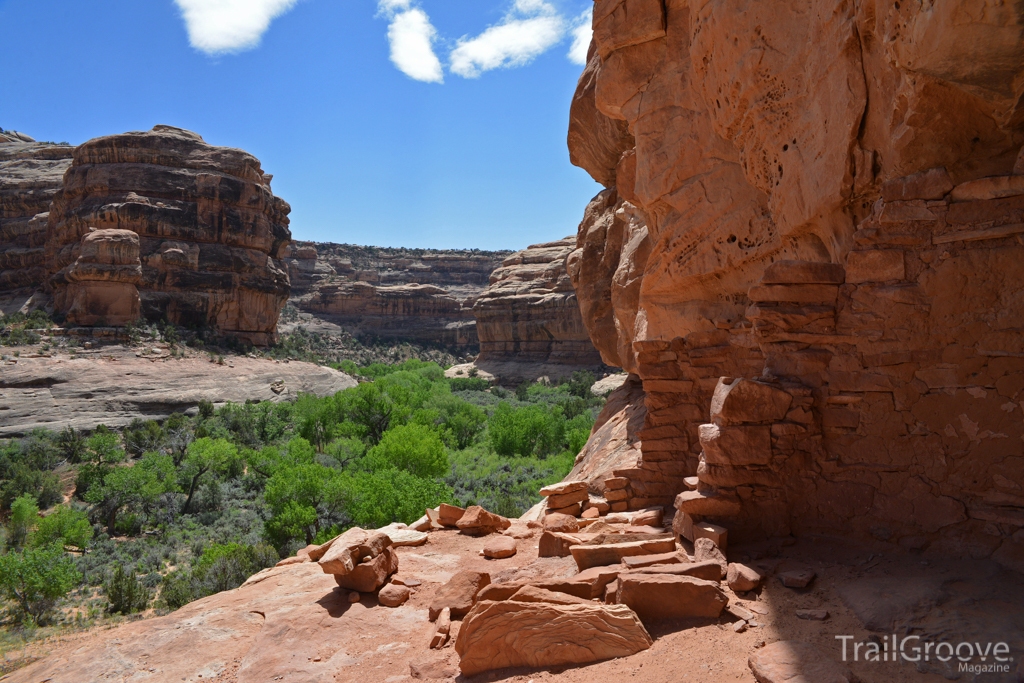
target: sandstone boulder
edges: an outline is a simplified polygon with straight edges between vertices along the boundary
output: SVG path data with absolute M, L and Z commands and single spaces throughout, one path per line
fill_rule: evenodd
M 387 584 L 381 588 L 378 594 L 378 601 L 381 605 L 389 607 L 397 607 L 402 605 L 409 599 L 411 592 L 408 587 L 394 584 Z
M 628 574 L 619 575 L 615 599 L 617 604 L 624 604 L 633 609 L 644 623 L 665 619 L 686 618 L 717 618 L 729 601 L 716 582 L 685 576 L 666 574 Z
M 694 542 L 694 558 L 696 562 L 714 562 L 719 565 L 721 572 L 720 578 L 726 578 L 728 571 L 728 562 L 724 554 L 714 541 L 708 538 L 697 538 Z
M 741 592 L 754 590 L 760 585 L 762 577 L 757 571 L 746 565 L 738 563 L 729 563 L 727 568 L 726 581 L 730 589 L 736 592 Z
M 499 532 L 509 528 L 512 524 L 508 519 L 490 512 L 479 506 L 474 505 L 467 508 L 456 524 L 460 531 L 469 535 L 486 535 Z
M 466 615 L 476 602 L 477 596 L 482 589 L 490 584 L 490 577 L 488 573 L 469 571 L 463 571 L 456 574 L 443 586 L 439 589 L 429 607 L 429 615 L 430 621 L 435 621 L 444 609 L 448 608 L 451 617 L 460 617 Z
M 397 553 L 389 546 L 385 548 L 377 556 L 366 556 L 352 571 L 342 574 L 334 574 L 335 581 L 339 587 L 365 593 L 373 592 L 385 584 L 390 576 L 398 571 L 399 561 Z
M 350 573 L 367 558 L 374 558 L 382 554 L 392 543 L 390 538 L 384 533 L 363 530 L 358 527 L 353 527 L 314 550 L 309 551 L 309 558 L 317 562 L 325 574 L 344 575 Z
M 393 523 L 376 531 L 387 535 L 391 541 L 393 547 L 415 547 L 427 543 L 428 537 L 425 532 L 413 529 L 401 523 Z
M 438 509 L 437 516 L 437 522 L 443 526 L 448 527 L 455 527 L 466 511 L 465 509 L 444 503 L 441 503 Z
M 579 524 L 576 518 L 571 516 L 559 513 L 549 513 L 544 517 L 543 524 L 545 530 L 555 532 L 566 532 L 570 533 L 579 531 Z
M 454 646 L 460 657 L 460 671 L 468 676 L 499 668 L 522 666 L 539 668 L 578 665 L 635 654 L 650 647 L 653 641 L 635 614 L 623 605 L 561 604 L 507 600 L 500 602 L 481 602 L 465 617 Z
M 484 545 L 482 551 L 483 555 L 490 559 L 503 559 L 511 557 L 515 555 L 517 551 L 517 544 L 516 539 L 505 536 L 495 536 L 487 541 Z

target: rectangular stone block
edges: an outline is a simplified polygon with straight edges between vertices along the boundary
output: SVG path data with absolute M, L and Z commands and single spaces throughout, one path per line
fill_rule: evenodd
M 710 424 L 700 425 L 700 442 L 703 448 L 705 461 L 711 464 L 736 466 L 751 465 L 768 465 L 772 458 L 770 425 L 742 426 L 721 426 Z
M 783 285 L 758 285 L 751 288 L 748 292 L 748 298 L 753 302 L 779 302 L 802 303 L 834 303 L 838 295 L 839 286 L 819 284 L 801 284 Z
M 899 250 L 869 250 L 851 252 L 848 256 L 846 266 L 847 282 L 851 283 L 874 282 L 884 282 L 894 280 L 903 280 L 905 276 L 905 266 L 903 252 Z
M 723 553 L 727 552 L 728 534 L 728 530 L 724 527 L 708 522 L 700 522 L 693 525 L 693 542 L 700 538 L 707 538 L 713 541 Z

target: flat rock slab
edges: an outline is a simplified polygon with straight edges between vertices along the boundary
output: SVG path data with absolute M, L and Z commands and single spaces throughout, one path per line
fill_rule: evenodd
M 481 602 L 465 619 L 456 639 L 455 648 L 461 658 L 460 669 L 467 676 L 501 668 L 522 666 L 539 668 L 580 665 L 634 654 L 649 648 L 654 643 L 634 612 L 624 605 L 572 604 L 558 604 L 507 600 L 502 602 Z
M 644 555 L 651 555 L 672 552 L 676 549 L 674 537 L 655 538 L 616 543 L 587 544 L 573 545 L 569 550 L 576 562 L 579 569 L 582 570 L 597 566 L 616 564 L 620 563 L 624 557 Z M 605 535 L 602 539 L 614 538 Z
M 755 651 L 749 658 L 748 662 L 751 670 L 758 683 L 857 683 L 857 679 L 846 666 L 836 661 L 831 655 L 810 644 L 793 641 L 778 641 Z
M 455 527 L 465 512 L 465 509 L 447 504 L 443 503 L 438 507 L 437 518 L 437 522 L 443 526 L 450 527 Z
M 718 618 L 729 601 L 717 583 L 687 576 L 660 574 L 625 574 L 619 576 L 615 599 L 617 604 L 626 605 L 633 609 L 644 623 L 666 619 L 687 618 Z
M 554 495 L 563 495 L 588 490 L 588 483 L 585 481 L 563 481 L 543 487 L 539 490 L 540 495 L 546 497 Z
M 454 575 L 437 593 L 429 608 L 429 620 L 434 622 L 445 608 L 449 608 L 451 617 L 465 616 L 473 606 L 480 591 L 490 583 L 490 577 L 487 572 L 463 571 Z
M 428 539 L 427 533 L 410 528 L 403 524 L 399 523 L 393 523 L 376 531 L 386 534 L 391 540 L 394 547 L 415 547 L 420 546 L 426 543 Z
M 96 355 L 83 355 L 77 358 L 20 358 L 16 364 L 4 364 L 0 373 L 0 437 L 21 436 L 36 428 L 58 431 L 67 427 L 89 431 L 101 423 L 111 427 L 124 427 L 136 418 L 163 419 L 175 412 L 185 413 L 206 399 L 214 404 L 293 400 L 302 392 L 324 397 L 356 385 L 354 378 L 333 369 L 297 361 L 285 362 L 236 356 L 223 365 L 209 362 L 207 356 L 157 360 L 135 357 L 135 349 L 114 346 L 102 348 Z

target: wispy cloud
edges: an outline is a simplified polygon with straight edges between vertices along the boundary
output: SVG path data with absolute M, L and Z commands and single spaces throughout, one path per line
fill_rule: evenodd
M 274 19 L 292 8 L 299 0 L 174 0 L 184 18 L 191 46 L 208 54 L 216 54 L 241 51 L 255 47 Z
M 511 10 L 500 23 L 487 29 L 476 38 L 461 38 L 450 54 L 450 71 L 466 78 L 476 78 L 483 72 L 498 68 L 518 67 L 527 64 L 562 40 L 566 31 L 566 22 L 553 6 L 544 0 L 516 0 Z
M 589 48 L 592 37 L 592 23 L 593 7 L 590 6 L 578 16 L 570 30 L 573 40 L 569 51 L 567 55 L 570 61 L 579 65 L 586 65 Z
M 388 17 L 390 21 L 387 34 L 390 47 L 390 59 L 401 72 L 417 81 L 443 83 L 443 72 L 441 63 L 434 51 L 433 46 L 437 33 L 425 11 L 412 5 L 412 0 L 379 0 L 378 6 L 380 13 Z

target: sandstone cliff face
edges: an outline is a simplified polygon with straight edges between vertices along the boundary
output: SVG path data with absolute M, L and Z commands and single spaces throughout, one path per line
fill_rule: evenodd
M 22 290 L 30 290 L 40 287 L 46 279 L 45 254 L 46 230 L 50 203 L 61 186 L 64 173 L 70 165 L 74 148 L 70 146 L 25 142 L 12 136 L 1 136 L 0 141 L 0 295 Z
M 533 245 L 508 257 L 491 276 L 489 287 L 477 300 L 473 308 L 480 342 L 480 354 L 477 363 L 486 369 L 486 364 L 495 362 L 546 363 L 585 366 L 600 366 L 601 358 L 591 342 L 581 317 L 576 295 L 566 269 L 566 260 L 576 243 L 570 237 L 560 241 Z
M 141 261 L 141 277 L 137 284 L 143 315 L 149 319 L 165 318 L 179 325 L 207 325 L 221 333 L 262 345 L 276 336 L 277 317 L 289 293 L 288 275 L 278 261 L 290 241 L 287 203 L 274 195 L 257 159 L 241 150 L 208 145 L 195 133 L 167 126 L 156 126 L 153 130 L 96 138 L 76 148 L 61 190 L 55 195 L 49 217 L 46 256 L 56 309 L 63 314 L 73 310 L 75 301 L 74 266 L 84 249 L 90 229 L 130 230 L 138 235 Z
M 1020 374 L 1024 373 L 1020 263 L 1024 165 L 1014 165 L 1024 137 L 1019 101 L 1024 89 L 1024 25 L 1015 9 L 993 5 L 802 1 L 785 13 L 770 3 L 717 0 L 698 7 L 682 0 L 597 0 L 591 58 L 573 101 L 569 139 L 573 160 L 608 188 L 588 206 L 570 265 L 586 323 L 605 360 L 637 373 L 644 385 L 646 413 L 639 469 L 649 472 L 676 462 L 679 474 L 662 477 L 663 494 L 632 498 L 636 508 L 684 489 L 683 474 L 697 474 L 700 484 L 675 501 L 683 513 L 756 535 L 825 528 L 875 536 L 913 547 L 936 547 L 1024 566 L 1024 461 Z M 752 405 L 730 417 L 723 405 Z M 736 378 L 757 379 L 736 391 Z
M 405 340 L 474 349 L 478 343 L 472 305 L 487 286 L 490 274 L 510 252 L 450 251 L 383 248 L 293 241 L 284 258 L 292 284 L 292 303 L 299 309 L 339 325 L 356 335 Z

